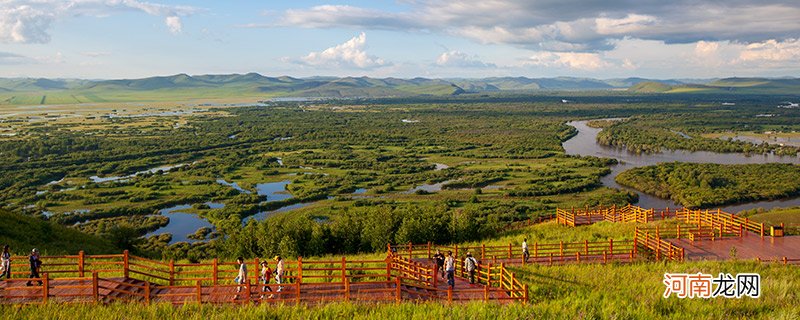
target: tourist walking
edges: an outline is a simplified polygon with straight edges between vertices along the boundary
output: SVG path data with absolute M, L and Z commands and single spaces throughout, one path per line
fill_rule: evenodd
M 284 271 L 284 266 L 282 258 L 279 255 L 274 257 L 274 260 L 276 260 L 276 268 L 274 272 L 275 274 L 276 284 L 280 285 L 282 282 Z M 277 292 L 282 292 L 283 287 L 282 286 L 278 286 L 278 288 Z
M 39 279 L 37 281 L 40 286 L 44 283 L 40 280 L 39 270 L 42 264 L 40 258 L 38 249 L 34 248 L 29 256 L 30 270 L 30 274 L 29 279 Z M 29 280 L 26 284 L 26 286 L 31 286 L 32 280 Z
M 269 268 L 267 260 L 261 262 L 260 280 L 264 286 L 262 288 L 262 292 L 261 299 L 265 299 L 263 293 L 267 291 L 272 292 L 272 290 L 268 285 L 273 272 L 270 268 Z M 270 295 L 269 298 L 273 298 L 273 295 Z
M 527 263 L 529 258 L 529 252 L 527 242 L 527 238 L 524 238 L 524 239 L 522 243 L 522 251 L 524 262 Z
M 236 261 L 239 265 L 239 269 L 237 277 L 233 281 L 238 285 L 236 290 L 237 294 L 235 295 L 233 300 L 237 300 L 244 284 L 247 282 L 247 268 L 245 263 L 243 257 L 238 257 Z
M 436 254 L 433 256 L 436 266 L 438 269 L 442 279 L 445 279 L 445 271 L 444 267 L 445 257 L 440 250 L 437 250 Z
M 8 280 L 11 276 L 11 261 L 10 246 L 8 245 L 4 245 L 2 254 L 0 257 L 0 272 L 1 270 L 0 276 L 1 280 L 4 276 Z
M 448 254 L 445 260 L 445 266 L 447 278 L 447 282 L 451 289 L 454 289 L 455 279 L 454 281 L 455 263 L 455 259 L 454 259 L 452 251 L 448 251 Z
M 468 273 L 471 285 L 475 283 L 475 274 L 478 266 L 478 262 L 477 261 L 472 255 L 470 252 L 467 252 L 466 257 L 464 261 L 464 265 L 466 270 Z

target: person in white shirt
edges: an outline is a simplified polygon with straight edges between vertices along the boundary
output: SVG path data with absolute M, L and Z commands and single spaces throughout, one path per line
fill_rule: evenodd
M 455 281 L 454 282 L 455 263 L 455 259 L 454 259 L 452 251 L 448 251 L 448 254 L 445 260 L 445 268 L 447 276 L 447 283 L 453 290 Z
M 282 259 L 279 255 L 277 256 L 273 259 L 277 261 L 276 265 L 275 274 L 276 283 L 280 285 L 282 282 L 283 275 L 284 271 L 284 264 Z M 278 286 L 277 292 L 281 292 L 283 288 L 282 286 Z
M 244 284 L 246 283 L 247 279 L 247 268 L 245 263 L 243 257 L 238 257 L 236 261 L 239 265 L 239 269 L 237 277 L 233 281 L 238 285 L 236 290 L 237 294 L 234 296 L 234 300 L 238 299 L 240 293 Z
M 0 279 L 4 276 L 8 280 L 11 276 L 11 261 L 10 246 L 6 244 L 3 248 L 1 259 L 2 263 L 0 265 Z
M 529 252 L 527 242 L 527 238 L 525 238 L 522 243 L 522 251 L 523 257 L 525 262 L 527 262 L 529 258 Z
M 477 270 L 478 264 L 477 260 L 472 256 L 471 252 L 467 252 L 466 257 L 464 261 L 464 265 L 466 270 L 468 273 L 471 285 L 475 283 L 475 274 Z

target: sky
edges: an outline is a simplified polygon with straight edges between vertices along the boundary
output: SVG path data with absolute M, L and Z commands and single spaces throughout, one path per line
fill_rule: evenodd
M 773 77 L 800 77 L 800 0 L 499 0 L 293 1 L 79 0 L 0 0 L 0 77 L 35 77 L 101 79 L 132 78 L 177 74 L 219 74 L 257 72 L 269 76 L 343 76 L 461 78 L 504 76 L 548 77 L 569 76 L 608 79 L 634 76 L 661 79 L 673 79 L 762 76 Z

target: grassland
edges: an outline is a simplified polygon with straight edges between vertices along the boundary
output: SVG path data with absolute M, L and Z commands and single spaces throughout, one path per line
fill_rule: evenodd
M 367 319 L 423 319 L 453 317 L 471 319 L 527 319 L 532 318 L 607 319 L 796 319 L 800 314 L 800 269 L 774 264 L 760 264 L 753 261 L 700 261 L 680 263 L 640 262 L 629 264 L 590 264 L 554 266 L 529 265 L 513 268 L 518 278 L 530 286 L 530 301 L 528 305 L 500 305 L 479 302 L 462 305 L 446 305 L 438 303 L 410 303 L 377 305 L 338 303 L 315 306 L 258 306 L 236 307 L 230 306 L 190 305 L 176 308 L 169 305 L 142 306 L 133 304 L 91 305 L 49 305 L 22 307 L 0 306 L 0 314 L 9 319 L 25 318 L 29 319 L 48 318 L 57 313 L 59 319 L 145 319 L 149 318 L 172 319 L 261 319 L 265 318 L 286 319 L 317 319 L 340 318 Z M 662 282 L 664 273 L 694 273 L 698 272 L 715 275 L 721 272 L 734 274 L 755 272 L 761 274 L 761 297 L 736 299 L 716 298 L 712 300 L 694 299 L 663 298 L 665 287 Z M 570 228 L 548 223 L 530 227 L 496 239 L 494 244 L 524 236 L 540 241 L 568 240 L 573 237 L 585 239 L 613 237 L 618 238 L 630 233 L 634 225 L 605 223 L 575 228 Z M 380 253 L 366 255 L 352 256 L 350 258 L 377 258 Z

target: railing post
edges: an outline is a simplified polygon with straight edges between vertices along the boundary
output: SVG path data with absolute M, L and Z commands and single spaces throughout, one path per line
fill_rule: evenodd
M 512 251 L 512 245 L 510 242 L 508 245 L 508 257 L 510 260 L 513 256 Z
M 447 296 L 448 294 L 448 302 L 451 303 L 452 303 L 453 299 L 453 289 L 450 287 L 448 287 Z
M 482 244 L 481 251 L 481 258 L 482 260 L 485 259 L 485 244 L 486 243 Z
M 98 272 L 93 270 L 92 275 L 92 292 L 93 298 L 95 302 L 99 302 L 99 289 Z
M 534 259 L 538 258 L 538 241 L 534 243 Z
M 41 276 L 42 286 L 42 295 L 43 303 L 47 303 L 47 302 L 49 295 L 49 274 L 44 272 Z
M 484 301 L 488 301 L 489 299 L 489 286 L 484 286 Z
M 144 285 L 145 286 L 144 291 L 145 299 L 145 303 L 146 305 L 150 305 L 151 300 L 150 302 L 151 296 L 150 298 L 151 292 L 150 282 L 148 281 L 146 281 Z
M 413 257 L 412 242 L 410 241 L 409 240 L 408 247 L 409 260 L 413 259 Z
M 345 300 L 349 302 L 350 300 L 350 283 L 349 279 L 345 278 L 345 284 L 344 282 L 345 292 Z
M 129 252 L 128 250 L 124 250 L 123 253 L 123 277 L 127 279 L 128 277 L 129 279 Z
M 298 257 L 297 264 L 297 269 L 298 267 L 297 273 L 298 271 L 297 280 L 298 284 L 301 283 L 302 283 L 302 257 Z
M 564 240 L 560 241 L 560 248 L 559 246 L 560 250 L 560 255 L 563 261 L 564 250 L 563 241 Z
M 174 285 L 174 281 L 175 275 L 174 277 L 175 272 L 174 261 L 175 260 L 171 259 L 169 265 L 169 285 L 172 286 Z
M 301 281 L 300 283 L 299 281 L 295 283 L 296 287 L 296 305 L 299 305 L 301 301 Z
M 613 256 L 614 253 L 613 238 L 610 238 L 609 241 L 609 253 Z
M 398 305 L 401 301 L 401 286 L 400 277 L 396 277 L 395 280 L 396 289 L 395 291 L 396 297 L 395 295 L 396 302 Z
M 201 281 L 197 280 L 199 281 L 196 281 L 196 296 L 197 302 L 198 304 L 202 304 L 202 290 Z
M 218 259 L 216 258 L 214 258 L 212 262 L 212 281 L 213 285 L 217 285 L 218 283 Z
M 585 249 L 584 253 L 585 255 L 589 255 L 589 253 L 588 240 L 584 240 L 584 245 Z
M 248 304 L 252 302 L 251 293 L 251 279 L 247 279 L 246 284 L 246 290 L 245 297 Z
M 430 260 L 432 258 L 431 251 L 431 243 L 429 240 L 427 243 L 427 258 Z
M 458 246 L 457 243 L 454 247 L 454 258 L 456 258 L 457 260 L 458 254 Z
M 387 281 L 391 280 L 391 266 L 393 262 L 393 257 L 391 256 L 387 256 L 386 260 L 385 258 L 386 266 L 386 279 Z
M 80 250 L 78 254 L 78 269 L 79 277 L 84 277 L 84 258 L 85 254 L 83 250 Z
M 523 303 L 526 304 L 528 303 L 529 292 L 528 288 L 528 284 L 524 284 L 523 286 L 524 294 L 524 298 Z
M 344 256 L 342 257 L 341 266 L 341 277 L 343 284 L 346 280 L 346 257 Z

